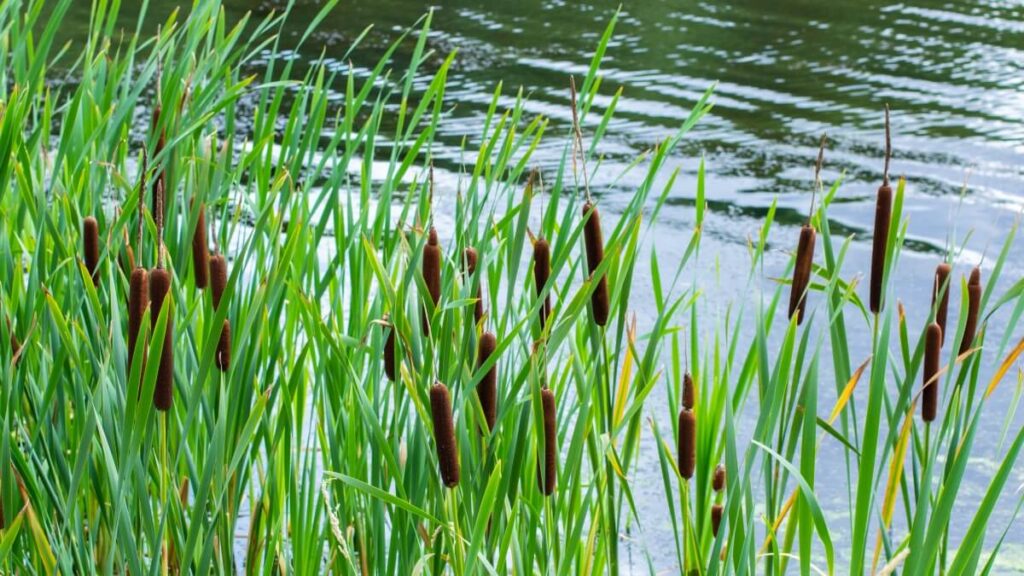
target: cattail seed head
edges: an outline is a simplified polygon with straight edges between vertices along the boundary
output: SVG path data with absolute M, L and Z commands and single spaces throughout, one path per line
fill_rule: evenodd
M 713 535 L 717 538 L 724 513 L 724 508 L 722 504 L 717 503 L 712 506 L 711 515 Z
M 683 379 L 683 407 L 688 410 L 692 410 L 695 405 L 695 388 L 692 376 L 689 372 L 685 372 Z
M 432 305 L 424 308 L 423 319 L 423 334 L 430 334 L 430 317 L 440 300 L 441 292 L 441 251 L 435 227 L 430 227 L 427 242 L 423 249 L 422 270 L 424 282 Z
M 231 357 L 231 328 L 229 319 L 225 319 L 223 323 L 222 330 L 219 339 L 215 358 L 217 367 L 223 374 L 229 370 Z
M 83 247 L 85 264 L 92 278 L 94 284 L 98 284 L 99 248 L 99 230 L 97 220 L 91 216 L 87 216 L 83 221 Z
M 870 307 L 872 312 L 877 314 L 881 311 L 883 304 L 883 288 L 882 284 L 885 265 L 886 249 L 891 222 L 892 210 L 892 200 L 893 192 L 891 187 L 886 182 L 878 189 L 876 205 L 871 267 L 870 292 Z
M 496 423 L 497 411 L 497 364 L 495 363 L 486 373 L 476 388 L 478 397 L 482 407 L 487 422 L 488 430 L 493 430 Z M 488 330 L 481 335 L 478 345 L 479 346 L 477 366 L 479 370 L 495 352 L 497 346 L 496 335 Z
M 467 277 L 472 277 L 475 275 L 478 263 L 478 255 L 477 250 L 471 247 L 467 247 L 464 251 L 464 261 L 465 273 Z M 476 280 L 474 285 L 473 292 L 476 301 L 474 307 L 474 314 L 475 324 L 479 324 L 483 316 L 483 303 L 479 280 Z
M 680 411 L 678 422 L 678 460 L 680 473 L 683 478 L 689 480 L 694 476 L 695 464 L 696 420 L 695 413 L 691 410 L 685 408 Z
M 534 244 L 533 258 L 535 286 L 538 297 L 547 284 L 551 273 L 550 254 L 550 244 L 543 238 L 539 238 Z M 542 331 L 544 329 L 551 310 L 550 293 L 545 297 L 539 312 L 540 326 Z
M 207 242 L 207 236 L 205 216 L 205 204 L 200 202 L 197 222 L 192 241 L 192 256 L 195 279 L 195 284 L 197 289 L 203 289 L 208 286 L 209 278 L 209 254 Z
M 938 377 L 940 366 L 940 355 L 942 343 L 942 331 L 938 323 L 933 322 L 926 328 L 925 356 L 924 361 L 922 403 L 922 419 L 926 422 L 932 422 L 936 418 L 938 406 L 938 394 L 939 390 Z
M 941 330 L 943 341 L 947 325 L 946 323 L 947 319 L 950 290 L 948 281 L 951 271 L 951 267 L 948 263 L 944 262 L 939 264 L 936 268 L 932 299 L 932 304 L 935 311 L 935 320 Z
M 815 229 L 809 225 L 805 225 L 801 228 L 791 289 L 789 307 L 789 319 L 796 315 L 798 324 L 802 323 L 806 306 L 807 292 L 809 285 L 812 268 L 816 237 Z
M 129 309 L 128 320 L 129 326 L 127 347 L 130 375 L 135 357 L 135 352 L 146 309 L 149 305 L 149 275 L 146 269 L 141 267 L 136 267 L 131 273 L 129 281 Z M 145 352 L 146 348 L 143 342 L 141 361 L 144 365 Z
M 160 411 L 166 411 L 171 408 L 173 397 L 173 371 L 174 367 L 173 344 L 173 317 L 169 315 L 167 320 L 160 363 L 158 370 L 154 393 L 154 407 Z M 150 273 L 150 298 L 152 309 L 151 317 L 154 328 L 170 290 L 171 282 L 171 276 L 168 270 L 161 268 L 155 268 Z
M 589 217 L 585 223 L 584 232 L 588 270 L 592 277 L 604 259 L 603 237 L 598 209 L 588 201 L 583 204 L 583 218 Z M 610 301 L 606 275 L 601 275 L 596 288 L 592 295 L 592 305 L 595 322 L 600 326 L 605 326 L 608 322 Z
M 543 476 L 538 469 L 538 480 L 541 491 L 547 496 L 553 494 L 556 485 L 558 452 L 557 443 L 556 410 L 555 394 L 550 388 L 545 388 L 541 391 L 544 425 L 544 435 Z
M 458 485 L 460 477 L 457 446 L 450 397 L 447 387 L 442 382 L 437 382 L 430 388 L 430 398 L 435 440 L 441 476 L 444 485 L 451 488 Z
M 388 333 L 385 341 L 384 354 L 384 368 L 387 378 L 392 382 L 396 381 L 397 373 L 396 350 L 396 340 L 395 336 L 396 328 L 393 323 L 388 329 Z
M 226 261 L 223 255 L 219 254 L 215 254 L 209 258 L 210 283 L 212 300 L 215 309 L 219 309 L 220 304 L 227 282 L 228 275 Z
M 725 488 L 726 480 L 726 470 L 723 465 L 719 464 L 716 468 L 714 473 L 712 485 L 715 492 L 721 492 Z
M 968 307 L 967 316 L 963 338 L 960 345 L 959 354 L 963 354 L 969 350 L 976 336 L 982 294 L 981 277 L 980 269 L 976 266 L 972 271 L 968 284 Z

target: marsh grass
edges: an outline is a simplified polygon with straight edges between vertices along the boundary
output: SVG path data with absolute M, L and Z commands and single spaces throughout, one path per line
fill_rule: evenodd
M 0 504 L 6 515 L 0 538 L 0 571 L 18 573 L 111 574 L 200 573 L 617 573 L 624 570 L 619 537 L 642 522 L 634 495 L 643 437 L 653 440 L 670 520 L 678 569 L 705 574 L 785 573 L 788 567 L 857 574 L 902 561 L 904 573 L 975 573 L 989 570 L 1004 540 L 987 538 L 994 510 L 1008 487 L 1024 438 L 1015 433 L 977 508 L 952 516 L 986 407 L 1024 348 L 1010 345 L 1024 304 L 1022 283 L 994 295 L 1017 228 L 1011 230 L 979 295 L 976 331 L 968 332 L 966 314 L 949 328 L 950 349 L 973 346 L 939 364 L 937 419 L 927 424 L 916 418 L 926 327 L 909 325 L 899 307 L 875 305 L 899 297 L 889 281 L 906 237 L 903 180 L 881 202 L 867 308 L 844 261 L 853 238 L 833 238 L 827 214 L 841 187 L 834 182 L 810 216 L 822 252 L 810 269 L 804 323 L 784 319 L 782 283 L 734 307 L 723 324 L 701 315 L 702 288 L 693 271 L 707 214 L 703 162 L 698 164 L 694 223 L 678 266 L 663 270 L 657 251 L 640 251 L 680 173 L 664 174 L 666 161 L 710 107 L 708 91 L 675 130 L 630 167 L 647 175 L 618 210 L 602 212 L 602 257 L 588 256 L 588 177 L 603 170 L 599 142 L 613 125 L 619 91 L 605 101 L 600 67 L 616 22 L 604 29 L 585 75 L 566 92 L 575 120 L 571 135 L 527 114 L 524 98 L 496 88 L 476 138 L 466 140 L 459 190 L 433 185 L 431 146 L 446 118 L 445 86 L 455 56 L 431 54 L 429 13 L 365 70 L 286 58 L 285 49 L 299 51 L 335 2 L 328 2 L 292 46 L 281 33 L 286 11 L 229 23 L 219 2 L 199 2 L 154 29 L 119 30 L 118 3 L 96 2 L 84 46 L 53 43 L 71 0 L 26 0 L 0 5 L 0 307 L 12 345 L 0 351 Z M 841 446 L 850 506 L 842 546 L 816 497 L 815 476 L 824 442 Z M 136 270 L 100 265 L 96 282 L 79 262 L 78 225 L 87 213 L 97 219 L 99 262 L 111 262 L 125 235 L 133 239 Z M 642 328 L 629 319 L 636 275 L 650 274 L 655 318 Z M 210 298 L 198 289 L 193 251 L 196 229 L 209 229 Z M 750 285 L 760 285 L 775 205 L 751 245 Z M 544 141 L 565 146 L 560 165 L 532 175 L 532 154 Z M 871 358 L 851 359 L 848 324 L 870 325 Z M 454 205 L 451 236 L 432 233 L 434 201 L 443 195 Z M 736 419 L 755 405 L 752 439 L 738 439 Z M 1010 309 L 1007 334 L 989 334 L 989 319 Z M 594 297 L 607 289 L 607 323 L 595 322 Z M 683 418 L 657 422 L 650 407 L 658 401 Z M 838 401 L 830 407 L 818 401 L 832 379 Z M 983 370 L 981 347 L 1006 361 Z M 476 269 L 465 275 L 466 249 L 476 250 Z M 55 69 L 78 82 L 51 86 Z M 137 116 L 153 126 L 133 141 Z M 490 310 L 482 322 L 474 307 L 483 299 Z M 408 66 L 390 68 L 400 48 Z M 683 456 L 671 444 L 688 433 Z M 149 266 L 148 291 L 136 274 Z M 495 373 L 494 409 L 486 398 Z

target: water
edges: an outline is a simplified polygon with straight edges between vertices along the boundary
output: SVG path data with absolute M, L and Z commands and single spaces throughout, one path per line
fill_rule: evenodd
M 988 254 L 989 264 L 1024 202 L 1024 5 L 994 0 L 969 3 L 920 1 L 888 4 L 858 0 L 760 2 L 733 0 L 711 3 L 647 0 L 632 3 L 623 11 L 602 70 L 604 78 L 598 111 L 619 87 L 624 93 L 600 150 L 605 162 L 595 177 L 595 190 L 608 211 L 624 203 L 642 175 L 638 170 L 610 183 L 634 157 L 673 133 L 704 90 L 716 82 L 715 107 L 670 160 L 664 175 L 679 167 L 683 171 L 651 241 L 666 268 L 679 260 L 694 220 L 692 201 L 698 160 L 703 154 L 707 161 L 709 210 L 701 264 L 709 310 L 720 310 L 727 302 L 748 297 L 747 288 L 731 279 L 748 271 L 747 239 L 755 237 L 769 205 L 777 198 L 779 209 L 765 264 L 767 279 L 782 273 L 811 199 L 813 163 L 821 133 L 830 137 L 823 177 L 829 183 L 844 174 L 845 183 L 831 212 L 834 233 L 854 237 L 844 276 L 867 272 L 875 191 L 882 177 L 882 106 L 891 105 L 894 155 L 891 172 L 908 178 L 909 247 L 896 272 L 899 299 L 906 305 L 911 326 L 922 326 L 930 299 L 930 276 L 949 242 L 971 239 L 956 261 L 955 279 Z M 460 0 L 437 6 L 428 45 L 439 54 L 428 69 L 454 48 L 460 53 L 449 76 L 447 100 L 454 108 L 435 149 L 439 167 L 456 170 L 463 137 L 474 138 L 498 81 L 510 98 L 520 86 L 529 95 L 528 114 L 549 117 L 551 142 L 534 156 L 540 168 L 558 165 L 570 118 L 567 74 L 584 75 L 593 50 L 619 2 L 511 0 L 493 2 Z M 430 7 L 411 0 L 346 1 L 325 20 L 303 54 L 340 57 L 365 26 L 375 26 L 351 58 L 358 66 L 374 63 L 386 46 Z M 656 568 L 671 571 L 675 561 L 659 483 L 640 483 L 637 494 L 644 530 L 631 533 L 636 570 L 644 570 L 643 554 L 650 553 Z M 1014 384 L 1008 381 L 998 393 L 975 452 L 980 462 L 962 490 L 964 511 L 977 502 L 993 470 L 988 459 L 996 457 L 1003 413 Z M 847 524 L 845 492 L 825 489 L 819 494 L 839 534 Z M 846 482 L 838 466 L 839 448 L 825 444 L 818 486 Z M 851 321 L 852 361 L 857 365 L 869 354 L 867 324 Z M 273 4 L 227 1 L 229 21 L 251 10 L 262 17 Z M 1019 241 L 1003 273 L 1011 281 L 1024 275 L 1024 259 Z M 293 20 L 297 36 L 319 7 L 303 1 Z M 1010 556 L 1024 556 L 1024 537 L 1018 531 L 1009 537 Z M 154 27 L 176 2 L 153 1 Z M 650 446 L 638 472 L 659 474 Z M 1010 518 L 1002 509 L 991 526 L 1000 530 Z M 831 406 L 831 383 L 825 383 L 821 407 Z M 635 298 L 641 322 L 654 314 Z M 640 277 L 637 293 L 650 289 L 650 278 Z M 667 423 L 661 407 L 651 406 L 653 416 Z M 136 18 L 127 8 L 122 18 L 127 26 Z M 999 359 L 989 350 L 985 363 L 996 365 Z M 989 330 L 1003 336 L 998 318 Z M 408 57 L 412 46 L 404 46 L 397 58 Z M 1019 466 L 1012 486 L 1024 482 Z M 88 2 L 72 8 L 87 15 Z

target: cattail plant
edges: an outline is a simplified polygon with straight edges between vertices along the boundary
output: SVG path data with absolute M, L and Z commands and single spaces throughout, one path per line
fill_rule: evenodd
M 930 423 L 936 418 L 938 405 L 938 377 L 940 365 L 940 355 L 942 344 L 942 330 L 936 321 L 928 325 L 926 331 L 925 354 L 923 371 L 922 418 L 926 423 Z
M 544 388 L 541 392 L 543 415 L 544 438 L 543 469 L 541 471 L 541 461 L 538 461 L 538 480 L 539 486 L 544 495 L 549 496 L 554 492 L 556 484 L 558 451 L 557 453 L 556 405 L 554 392 L 549 388 Z
M 173 393 L 173 369 L 174 365 L 173 346 L 173 316 L 168 314 L 160 361 L 154 393 L 154 405 L 157 410 L 167 411 L 172 407 Z M 171 275 L 169 271 L 159 265 L 150 272 L 149 284 L 150 290 L 150 299 L 153 311 L 151 324 L 156 325 L 160 311 L 161 311 L 169 293 L 171 285 Z
M 463 259 L 464 263 L 465 274 L 468 278 L 472 278 L 476 273 L 478 262 L 478 255 L 477 250 L 471 247 L 467 247 L 464 251 L 464 255 Z M 473 290 L 473 294 L 476 299 L 474 310 L 474 314 L 475 324 L 480 324 L 483 317 L 483 302 L 481 289 L 479 280 L 476 279 Z
M 223 255 L 216 253 L 210 257 L 209 261 L 210 281 L 211 295 L 214 308 L 218 310 L 227 282 L 227 268 L 226 261 Z
M 128 305 L 129 309 L 128 320 L 128 369 L 130 375 L 135 357 L 136 346 L 142 327 L 143 320 L 146 309 L 149 305 L 149 273 L 145 268 L 138 266 L 132 270 L 129 281 L 129 300 Z M 143 345 L 142 360 L 144 367 L 145 347 Z
M 533 246 L 533 265 L 535 286 L 538 298 L 547 284 L 551 273 L 550 254 L 550 244 L 542 237 L 537 239 Z M 545 327 L 551 310 L 550 297 L 550 293 L 545 296 L 539 312 L 540 327 L 542 331 Z
M 583 204 L 583 217 L 587 219 L 584 229 L 584 235 L 589 273 L 592 277 L 604 259 L 603 237 L 598 208 L 588 201 Z M 604 327 L 608 322 L 610 301 L 606 275 L 602 275 L 598 280 L 597 286 L 591 298 L 595 324 Z
M 877 191 L 871 266 L 870 291 L 870 310 L 877 315 L 882 309 L 883 279 L 888 237 L 891 224 L 893 192 L 889 182 L 889 166 L 891 155 L 891 141 L 888 105 L 885 109 L 885 129 L 886 137 L 883 182 Z
M 209 276 L 209 254 L 207 242 L 207 235 L 205 217 L 205 204 L 200 202 L 196 227 L 192 239 L 192 255 L 195 285 L 197 289 L 203 289 L 207 287 Z
M 423 318 L 423 334 L 430 335 L 430 319 L 440 300 L 441 290 L 441 251 L 436 230 L 432 225 L 429 230 L 427 242 L 423 249 L 422 270 L 424 282 L 427 288 L 429 298 L 432 304 L 424 307 Z
M 721 492 L 725 488 L 726 480 L 726 468 L 720 463 L 716 468 L 714 472 L 712 485 L 715 492 Z
M 691 375 L 688 371 L 684 373 L 683 382 L 683 406 L 685 409 L 692 410 L 695 405 L 695 391 L 694 382 Z
M 390 381 L 395 382 L 397 377 L 396 346 L 396 340 L 395 336 L 396 328 L 393 322 L 387 327 L 388 333 L 385 341 L 384 354 L 384 368 L 386 376 Z
M 948 281 L 951 271 L 951 267 L 947 262 L 942 262 L 936 267 L 932 298 L 932 306 L 935 311 L 935 320 L 941 330 L 943 344 L 947 325 L 947 319 L 950 288 L 949 290 Z
M 92 278 L 94 285 L 98 284 L 99 248 L 99 231 L 97 219 L 88 215 L 83 221 L 83 248 L 85 264 Z
M 438 381 L 430 388 L 430 399 L 435 441 L 441 477 L 445 486 L 452 488 L 458 485 L 460 476 L 457 448 L 451 402 L 448 388 L 442 383 Z
M 724 511 L 723 504 L 717 503 L 712 506 L 711 513 L 712 529 L 714 538 L 718 536 L 719 531 Z
M 810 224 L 806 224 L 801 227 L 791 289 L 789 307 L 789 319 L 796 314 L 797 324 L 801 324 L 804 316 L 807 292 L 810 280 L 816 237 L 815 229 Z
M 969 350 L 975 338 L 978 325 L 978 319 L 982 294 L 981 277 L 981 272 L 979 267 L 975 267 L 972 271 L 968 283 L 968 307 L 964 333 L 959 350 L 959 354 L 964 354 Z
M 497 413 L 497 364 L 495 363 L 485 374 L 483 378 L 475 388 L 487 422 L 488 430 L 493 430 L 496 423 Z M 479 350 L 477 364 L 478 369 L 484 365 L 496 351 L 497 343 L 495 333 L 487 331 L 481 335 L 478 345 Z
M 679 413 L 678 424 L 678 443 L 677 441 L 679 470 L 682 477 L 688 480 L 693 477 L 695 468 L 696 417 L 693 411 L 684 407 Z
M 215 361 L 217 367 L 221 372 L 225 373 L 229 370 L 231 355 L 231 330 L 230 321 L 225 318 L 223 323 L 222 328 L 218 342 Z

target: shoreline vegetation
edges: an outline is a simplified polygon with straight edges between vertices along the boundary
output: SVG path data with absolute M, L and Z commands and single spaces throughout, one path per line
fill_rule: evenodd
M 601 65 L 617 22 L 607 24 L 584 76 L 565 79 L 572 131 L 551 131 L 547 119 L 525 115 L 523 92 L 506 101 L 498 85 L 477 137 L 467 141 L 457 184 L 436 181 L 430 145 L 446 119 L 445 79 L 457 55 L 434 55 L 428 45 L 430 13 L 399 38 L 371 68 L 342 71 L 292 58 L 337 2 L 327 2 L 294 47 L 281 45 L 285 11 L 228 23 L 218 1 L 196 3 L 152 29 L 118 27 L 119 3 L 95 2 L 84 45 L 55 44 L 71 0 L 10 0 L 0 7 L 0 310 L 5 345 L 0 351 L 0 572 L 55 574 L 293 573 L 298 574 L 600 574 L 625 572 L 622 535 L 643 529 L 633 490 L 637 483 L 661 484 L 676 564 L 648 570 L 703 574 L 990 574 L 1024 500 L 1013 483 L 1024 431 L 1011 429 L 977 507 L 956 508 L 979 428 L 1012 422 L 1016 408 L 988 405 L 1023 353 L 1024 280 L 995 293 L 1017 232 L 1015 224 L 992 262 L 964 269 L 953 246 L 937 265 L 927 323 L 911 326 L 892 277 L 907 235 L 906 180 L 888 180 L 892 147 L 886 108 L 884 178 L 878 191 L 870 275 L 843 267 L 853 237 L 832 237 L 828 212 L 842 188 L 819 179 L 828 144 L 822 137 L 807 222 L 784 233 L 795 249 L 783 280 L 765 279 L 763 266 L 775 205 L 750 245 L 750 269 L 729 271 L 755 288 L 758 297 L 733 303 L 723 319 L 702 316 L 701 236 L 707 212 L 704 162 L 698 161 L 693 228 L 673 268 L 645 243 L 680 175 L 663 166 L 711 106 L 712 86 L 675 131 L 630 165 L 648 175 L 623 205 L 608 211 L 589 181 L 603 167 L 597 144 L 611 128 L 621 89 L 600 107 Z M 814 487 L 820 466 L 843 467 L 849 506 L 839 520 L 825 514 Z M 638 275 L 651 280 L 654 321 L 639 327 L 630 304 Z M 565 146 L 559 167 L 537 170 L 530 156 L 542 142 Z M 852 358 L 848 324 L 870 326 L 870 357 Z M 638 476 L 641 451 L 650 449 L 660 475 Z M 754 411 L 751 438 L 737 435 L 737 417 Z M 841 462 L 818 461 L 824 443 L 841 447 Z M 993 512 L 1010 500 L 1010 525 L 993 525 Z M 392 69 L 399 46 L 412 47 L 408 65 Z M 439 223 L 434 204 L 453 205 L 451 223 Z M 996 314 L 1008 319 L 1004 333 L 987 329 Z M 980 350 L 994 350 L 1000 364 L 985 366 Z M 51 83 L 56 69 L 75 83 Z

